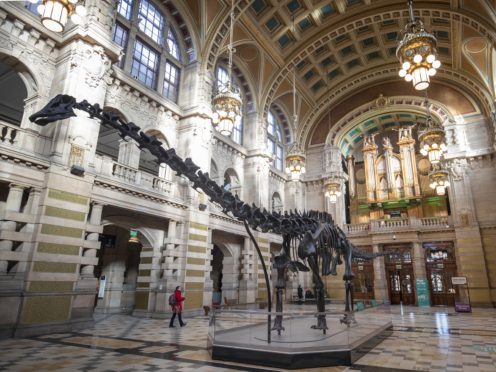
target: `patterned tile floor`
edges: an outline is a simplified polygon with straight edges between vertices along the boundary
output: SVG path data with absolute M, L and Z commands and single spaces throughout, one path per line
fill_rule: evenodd
M 96 327 L 72 333 L 55 334 L 23 339 L 12 339 L 0 341 L 0 370 L 13 371 L 175 371 L 194 371 L 200 372 L 215 371 L 271 371 L 277 369 L 213 361 L 205 348 L 208 330 L 208 319 L 204 317 L 189 318 L 187 327 L 169 329 L 167 320 L 141 319 L 123 315 L 104 315 L 96 317 Z M 350 367 L 339 367 L 312 369 L 312 371 L 362 371 L 366 372 L 387 371 L 496 371 L 496 309 L 474 309 L 473 314 L 458 314 L 448 308 L 423 308 L 390 306 L 382 306 L 377 308 L 364 310 L 366 315 L 391 317 L 394 330 L 393 334 Z M 298 310 L 303 309 L 313 311 L 313 307 L 299 306 Z M 333 310 L 339 311 L 341 307 L 332 307 Z

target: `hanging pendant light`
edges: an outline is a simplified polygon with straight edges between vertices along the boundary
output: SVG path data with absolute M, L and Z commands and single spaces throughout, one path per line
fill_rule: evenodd
M 326 198 L 327 196 L 332 204 L 336 203 L 338 199 L 341 194 L 341 180 L 338 178 L 333 177 L 329 177 L 324 182 L 325 194 Z
M 445 140 L 445 132 L 441 124 L 438 123 L 433 120 L 429 110 L 429 103 L 426 95 L 426 100 L 425 100 L 427 112 L 426 126 L 424 130 L 419 131 L 420 153 L 424 156 L 428 156 L 430 163 L 434 165 L 439 163 L 443 155 L 447 150 L 447 146 Z
M 233 28 L 235 19 L 234 8 L 234 0 L 232 2 L 230 18 L 230 32 L 228 50 L 229 55 L 228 64 L 228 77 L 227 84 L 216 87 L 217 91 L 213 99 L 213 114 L 212 119 L 215 129 L 223 135 L 229 137 L 232 133 L 235 126 L 241 122 L 241 108 L 242 102 L 239 88 L 233 84 L 232 79 L 233 54 L 235 50 L 233 46 Z
M 434 166 L 428 176 L 429 178 L 429 184 L 430 188 L 435 190 L 437 195 L 441 196 L 446 194 L 446 187 L 450 186 L 449 179 L 449 174 L 447 170 L 442 169 L 439 164 Z
M 403 37 L 396 50 L 396 55 L 402 67 L 398 74 L 408 82 L 412 81 L 413 85 L 416 90 L 424 90 L 428 88 L 430 83 L 430 76 L 434 76 L 442 63 L 437 58 L 437 40 L 434 35 L 426 31 L 423 23 L 420 19 L 416 19 L 413 14 L 413 0 L 408 0 L 409 14 L 409 19 L 403 32 Z
M 305 165 L 306 159 L 304 152 L 301 149 L 297 141 L 294 141 L 288 149 L 287 155 L 285 159 L 286 163 L 286 173 L 291 174 L 291 179 L 297 181 L 300 177 L 300 175 L 305 173 L 306 171 Z M 296 131 L 298 124 L 298 118 L 296 112 L 296 75 L 293 69 L 293 118 L 294 130 Z
M 73 23 L 78 24 L 82 23 L 82 19 L 87 13 L 86 9 L 84 6 L 84 1 L 78 0 L 42 0 L 37 9 L 39 14 L 41 15 L 41 21 L 44 26 L 51 31 L 56 32 L 63 32 L 69 18 L 70 18 Z M 37 3 L 39 0 L 30 0 L 31 3 Z

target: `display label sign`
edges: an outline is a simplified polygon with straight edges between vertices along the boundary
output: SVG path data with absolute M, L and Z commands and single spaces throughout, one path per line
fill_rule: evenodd
M 419 307 L 422 306 L 430 306 L 430 298 L 428 284 L 426 279 L 416 279 L 416 288 L 417 302 Z
M 99 299 L 103 299 L 104 297 L 105 289 L 106 279 L 105 275 L 103 275 L 100 277 L 99 286 L 98 297 Z
M 455 311 L 458 312 L 471 312 L 471 305 L 466 303 L 455 303 Z
M 452 277 L 451 280 L 453 285 L 462 285 L 467 284 L 467 278 L 465 277 Z

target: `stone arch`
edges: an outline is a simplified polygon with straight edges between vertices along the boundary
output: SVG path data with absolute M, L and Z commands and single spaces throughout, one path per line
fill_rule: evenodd
M 106 226 L 114 225 L 128 230 L 133 229 L 138 231 L 138 238 L 142 243 L 143 246 L 152 247 L 158 247 L 153 249 L 159 249 L 162 242 L 156 241 L 156 239 L 148 228 L 144 226 L 136 226 L 136 219 L 127 216 L 119 215 L 112 216 L 108 216 L 103 219 L 101 225 L 105 227 Z
M 141 151 L 140 154 L 139 165 L 139 169 L 141 169 L 150 172 L 155 175 L 162 179 L 171 180 L 172 178 L 172 170 L 164 163 L 160 164 L 156 162 L 156 157 L 148 151 Z M 170 149 L 169 143 L 165 134 L 159 129 L 152 127 L 150 127 L 142 131 L 147 135 L 156 137 L 162 143 L 162 147 L 166 149 Z
M 363 87 L 364 82 L 372 83 L 367 87 L 377 87 L 383 84 L 397 83 L 397 65 L 396 67 L 383 71 L 373 70 L 366 74 L 357 76 L 356 78 L 331 90 L 328 94 L 321 98 L 312 111 L 301 121 L 296 135 L 299 143 L 309 146 L 311 137 L 316 128 L 314 127 L 318 119 L 322 117 L 329 108 L 336 105 L 346 93 L 349 97 L 353 96 L 352 92 L 357 93 L 357 89 Z M 486 91 L 481 89 L 474 81 L 452 70 L 446 70 L 447 75 L 443 79 L 433 84 L 443 85 L 458 91 L 475 107 L 476 111 L 480 111 L 489 116 L 491 104 L 490 94 Z
M 377 106 L 377 100 L 371 101 L 355 109 L 335 123 L 331 128 L 326 138 L 326 144 L 332 144 L 338 147 L 341 140 L 346 133 L 358 124 L 370 117 L 382 114 L 395 113 L 399 111 L 410 112 L 418 114 L 426 114 L 425 99 L 421 97 L 409 96 L 400 96 L 398 97 L 385 97 L 388 101 L 387 106 Z M 429 112 L 433 115 L 434 119 L 442 123 L 453 121 L 454 117 L 450 111 L 441 102 L 430 100 Z
M 29 123 L 28 116 L 35 111 L 39 95 L 39 85 L 37 81 L 37 76 L 22 62 L 17 58 L 9 54 L 5 54 L 0 48 L 0 75 L 2 75 L 2 84 L 3 88 L 0 93 L 1 114 L 0 118 L 13 125 L 23 128 L 29 127 L 33 128 L 38 127 Z M 10 140 L 9 136 L 4 136 Z M 14 135 L 14 133 L 9 134 Z
M 229 301 L 237 301 L 239 297 L 240 256 L 242 240 L 233 235 L 228 235 L 214 229 L 212 236 L 212 240 L 213 248 L 212 252 L 214 256 L 212 263 L 212 267 L 213 271 L 211 277 L 212 280 L 218 280 L 220 274 L 222 274 L 220 279 L 221 283 L 221 294 L 217 294 L 214 296 L 219 302 L 219 295 L 222 303 L 226 300 Z
M 115 161 L 119 160 L 120 145 L 123 140 L 119 135 L 117 130 L 107 126 L 100 125 L 97 144 L 96 151 L 97 155 L 102 156 L 109 156 Z M 104 106 L 104 110 L 109 111 L 119 116 L 122 120 L 129 121 L 129 117 L 124 113 L 120 109 L 113 106 Z
M 185 61 L 185 63 L 195 61 L 200 51 L 200 38 L 196 30 L 198 29 L 192 16 L 192 12 L 185 7 L 185 2 L 173 0 L 168 2 L 162 1 L 158 2 L 169 12 L 170 18 L 175 24 L 174 30 L 181 35 L 175 35 L 177 36 L 181 36 L 186 48 L 185 52 L 189 57 L 189 61 Z
M 219 16 L 216 18 L 215 23 L 212 27 L 212 32 L 207 37 L 205 44 L 205 54 L 206 58 L 203 59 L 202 64 L 202 70 L 205 71 L 212 70 L 221 52 L 221 48 L 225 39 L 229 34 L 230 6 L 226 6 L 221 10 L 219 12 Z M 237 22 L 242 13 L 251 5 L 251 1 L 243 0 L 235 1 L 234 7 L 235 21 Z
M 101 223 L 105 240 L 105 242 L 112 242 L 107 246 L 103 246 L 99 256 L 99 262 L 96 268 L 98 276 L 105 276 L 106 281 L 104 294 L 104 298 L 99 298 L 97 303 L 96 312 L 122 312 L 129 313 L 133 311 L 138 304 L 137 300 L 138 286 L 139 278 L 143 275 L 141 271 L 142 261 L 145 252 L 157 245 L 153 236 L 147 228 L 143 226 L 136 226 L 136 220 L 130 217 L 121 215 L 112 215 L 104 218 Z M 130 242 L 130 229 L 138 230 L 138 241 L 134 242 Z
M 293 142 L 295 137 L 294 135 L 295 131 L 293 124 L 290 119 L 292 115 L 289 114 L 286 107 L 278 102 L 272 102 L 271 108 L 276 115 L 280 126 L 282 130 L 283 134 L 283 144 L 287 145 Z
M 224 188 L 228 187 L 228 188 L 231 192 L 232 193 L 236 195 L 241 195 L 241 183 L 238 175 L 234 168 L 227 168 L 224 173 Z
M 273 193 L 271 199 L 271 210 L 277 212 L 282 212 L 283 210 L 283 204 L 282 199 L 280 194 L 277 191 Z

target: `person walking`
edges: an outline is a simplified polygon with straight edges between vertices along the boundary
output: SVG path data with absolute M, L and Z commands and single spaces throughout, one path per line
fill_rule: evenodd
M 299 301 L 302 301 L 303 297 L 303 290 L 301 286 L 302 285 L 298 285 L 297 292 L 297 294 Z
M 173 313 L 169 326 L 171 328 L 175 327 L 174 325 L 174 321 L 177 315 L 179 322 L 179 323 L 181 327 L 186 326 L 187 323 L 182 321 L 182 316 L 183 302 L 186 298 L 182 296 L 182 291 L 181 286 L 177 286 L 174 293 L 174 301 L 173 305 L 169 299 L 169 301 Z

